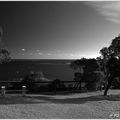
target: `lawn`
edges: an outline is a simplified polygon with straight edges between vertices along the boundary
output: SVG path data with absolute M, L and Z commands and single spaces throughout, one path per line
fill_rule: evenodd
M 57 119 L 55 118 L 62 119 L 85 119 L 90 118 L 88 119 L 104 118 L 102 119 L 111 118 L 120 118 L 120 94 L 120 90 L 109 90 L 108 95 L 109 96 L 102 96 L 103 92 L 93 92 L 83 93 L 79 93 L 60 95 L 28 95 L 25 97 L 20 96 L 22 95 L 8 94 L 4 97 L 1 97 L 0 95 L 0 119 L 4 119 L 2 118 L 9 119 L 18 119 L 16 118 L 23 119 L 30 119 L 28 118 L 35 119 L 47 119 L 45 118 L 52 119 Z

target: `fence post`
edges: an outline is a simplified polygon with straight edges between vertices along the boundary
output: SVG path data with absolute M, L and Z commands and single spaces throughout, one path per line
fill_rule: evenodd
M 5 94 L 5 86 L 1 86 L 1 94 L 4 98 Z
M 25 96 L 26 94 L 26 86 L 22 86 L 22 95 Z

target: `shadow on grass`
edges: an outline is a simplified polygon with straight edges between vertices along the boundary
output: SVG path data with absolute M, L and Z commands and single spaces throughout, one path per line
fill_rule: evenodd
M 94 101 L 101 101 L 105 100 L 110 101 L 120 101 L 120 95 L 116 95 L 104 96 L 100 95 L 94 96 L 85 97 L 69 98 L 63 97 L 65 98 L 60 98 L 60 95 L 59 97 L 48 95 L 31 95 L 23 97 L 21 96 L 12 96 L 11 95 L 4 97 L 0 97 L 0 105 L 5 104 L 5 105 L 12 104 L 47 104 L 45 103 L 50 104 L 52 103 L 57 104 L 83 104 L 87 102 Z
M 99 95 L 97 96 L 84 97 L 76 98 L 69 98 L 59 99 L 51 97 L 41 96 L 43 97 L 37 96 L 33 98 L 37 99 L 46 100 L 50 102 L 50 103 L 65 104 L 81 104 L 91 101 L 101 101 L 105 100 L 112 101 L 120 101 L 120 95 L 116 95 L 106 96 Z

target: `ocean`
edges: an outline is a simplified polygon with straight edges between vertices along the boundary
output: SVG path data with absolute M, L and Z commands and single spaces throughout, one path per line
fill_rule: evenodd
M 57 59 L 59 60 L 53 59 L 49 59 L 51 60 L 45 59 L 46 60 L 27 59 L 23 59 L 15 60 L 15 59 L 10 62 L 6 64 L 1 64 L 0 67 L 0 81 L 9 80 L 16 80 L 17 78 L 24 77 L 31 71 L 38 72 L 43 72 L 44 76 L 45 77 L 51 80 L 58 79 L 62 80 L 63 81 L 72 81 L 74 77 L 74 72 L 70 67 L 70 62 L 73 60 L 65 60 L 61 59 L 63 60 Z

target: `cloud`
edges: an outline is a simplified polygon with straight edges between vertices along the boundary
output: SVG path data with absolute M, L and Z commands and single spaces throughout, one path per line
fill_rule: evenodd
M 51 53 L 47 53 L 47 55 L 54 55 Z
M 24 52 L 27 50 L 23 48 L 23 49 L 20 50 Z
M 29 53 L 29 55 L 33 55 L 33 53 Z
M 92 2 L 87 2 L 87 4 L 91 6 L 97 10 L 99 14 L 100 14 L 105 17 L 105 19 L 114 23 L 120 24 L 120 1 L 92 1 L 94 2 L 90 1 Z
M 44 54 L 40 52 L 37 54 L 42 55 Z
M 80 58 L 88 56 L 85 54 L 74 53 L 60 53 L 62 54 L 57 54 L 57 56 L 62 56 L 70 58 L 75 58 L 77 59 Z
M 40 52 L 40 50 L 38 49 L 35 51 Z

